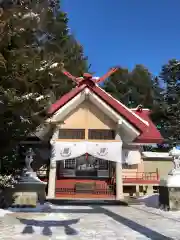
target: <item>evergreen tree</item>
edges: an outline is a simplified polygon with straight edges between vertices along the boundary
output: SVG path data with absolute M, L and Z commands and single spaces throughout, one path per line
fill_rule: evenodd
M 119 67 L 117 71 L 112 76 L 111 74 L 110 78 L 105 81 L 103 87 L 105 90 L 107 92 L 117 99 L 122 102 L 126 105 L 128 106 L 130 101 L 130 97 L 132 89 L 130 87 L 128 90 L 127 86 L 129 85 L 129 73 L 128 69 L 124 69 L 120 67 Z
M 165 128 L 161 127 L 163 120 L 165 106 L 164 105 L 163 94 L 163 90 L 160 84 L 160 80 L 158 77 L 154 77 L 143 65 L 136 65 L 131 72 L 126 69 L 121 68 L 105 82 L 104 89 L 117 99 L 119 100 L 127 106 L 131 108 L 136 108 L 140 103 L 145 108 L 149 108 L 151 111 L 151 118 L 154 123 L 161 132 L 164 137 L 164 129 Z M 155 148 L 151 146 L 145 147 L 146 150 L 151 151 L 168 151 L 164 148 L 164 144 Z
M 86 70 L 86 59 L 83 54 L 83 49 L 76 41 L 74 37 L 70 35 L 67 24 L 68 22 L 67 15 L 60 10 L 59 1 L 49 1 L 45 0 L 41 1 L 13 1 L 7 0 L 0 2 L 0 95 L 0 136 L 1 144 L 0 148 L 1 168 L 1 172 L 11 172 L 19 168 L 18 163 L 17 146 L 18 142 L 30 133 L 34 131 L 39 124 L 44 121 L 44 118 L 39 117 L 38 113 L 47 108 L 52 101 L 53 94 L 53 101 L 69 90 L 73 87 L 73 83 L 69 80 L 61 73 L 60 68 L 62 63 L 71 73 L 79 76 L 82 72 Z
M 163 113 L 161 117 L 160 126 L 164 131 L 164 135 L 169 142 L 175 142 L 180 140 L 180 82 L 179 84 L 180 76 L 180 63 L 178 60 L 172 59 L 166 64 L 162 67 L 161 75 L 160 75 L 162 80 L 163 80 L 165 85 L 165 89 L 163 93 Z
M 127 106 L 131 108 L 135 108 L 140 104 L 144 105 L 142 106 L 151 108 L 153 107 L 154 95 L 153 77 L 151 74 L 144 66 L 140 65 L 136 65 L 134 69 L 131 72 L 126 69 L 121 68 L 106 81 L 104 85 L 105 90 L 111 94 Z

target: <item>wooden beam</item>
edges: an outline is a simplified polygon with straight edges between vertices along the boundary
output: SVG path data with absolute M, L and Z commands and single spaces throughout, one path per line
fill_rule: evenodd
M 99 139 L 101 140 L 95 139 L 97 140 L 93 140 L 87 139 L 89 140 L 85 139 L 57 139 L 53 141 L 58 142 L 82 142 L 86 141 L 91 142 L 98 142 L 96 143 L 101 142 L 122 142 L 119 140 L 103 140 Z
M 99 83 L 103 81 L 109 77 L 119 69 L 117 68 L 113 68 L 104 75 L 95 81 L 95 83 Z

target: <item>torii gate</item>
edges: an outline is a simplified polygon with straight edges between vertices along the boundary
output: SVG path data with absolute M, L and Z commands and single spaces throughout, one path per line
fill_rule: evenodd
M 114 67 L 109 70 L 106 74 L 99 78 L 98 79 L 94 78 L 93 77 L 90 73 L 84 73 L 82 77 L 76 77 L 71 74 L 64 68 L 64 64 L 61 64 L 61 70 L 64 75 L 65 75 L 70 79 L 74 81 L 77 85 L 77 86 L 81 85 L 83 81 L 87 80 L 91 80 L 92 81 L 96 84 L 100 84 L 98 83 L 102 82 L 109 77 L 119 69 L 118 67 Z

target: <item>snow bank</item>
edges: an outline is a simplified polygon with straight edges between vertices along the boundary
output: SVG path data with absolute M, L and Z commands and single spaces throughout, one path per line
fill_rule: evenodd
M 145 205 L 135 205 L 137 206 L 133 206 L 133 208 L 140 210 L 144 212 L 149 213 L 151 214 L 160 216 L 167 219 L 171 219 L 177 221 L 179 221 L 180 223 L 180 211 L 166 211 L 156 208 L 152 207 L 148 207 Z
M 12 212 L 8 210 L 0 209 L 0 217 L 4 217 L 6 214 L 11 213 L 12 213 Z
M 155 194 L 151 195 L 148 195 L 141 197 L 138 199 L 140 203 L 144 203 L 147 207 L 158 208 L 159 206 L 159 194 Z

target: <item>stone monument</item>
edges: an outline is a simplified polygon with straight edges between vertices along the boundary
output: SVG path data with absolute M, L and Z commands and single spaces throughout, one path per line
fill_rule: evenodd
M 172 156 L 174 167 L 168 174 L 167 178 L 160 181 L 160 185 L 159 200 L 160 207 L 166 210 L 170 209 L 171 210 L 180 210 L 180 147 L 173 147 L 171 151 L 170 149 L 169 155 Z
M 45 199 L 45 191 L 46 183 L 40 180 L 37 175 L 33 170 L 31 166 L 32 161 L 33 163 L 33 158 L 35 154 L 31 147 L 29 148 L 25 155 L 25 162 L 26 166 L 23 171 L 23 173 L 20 179 L 16 185 L 15 184 L 14 193 L 14 201 L 13 206 L 35 207 L 39 201 L 41 204 L 44 203 Z

